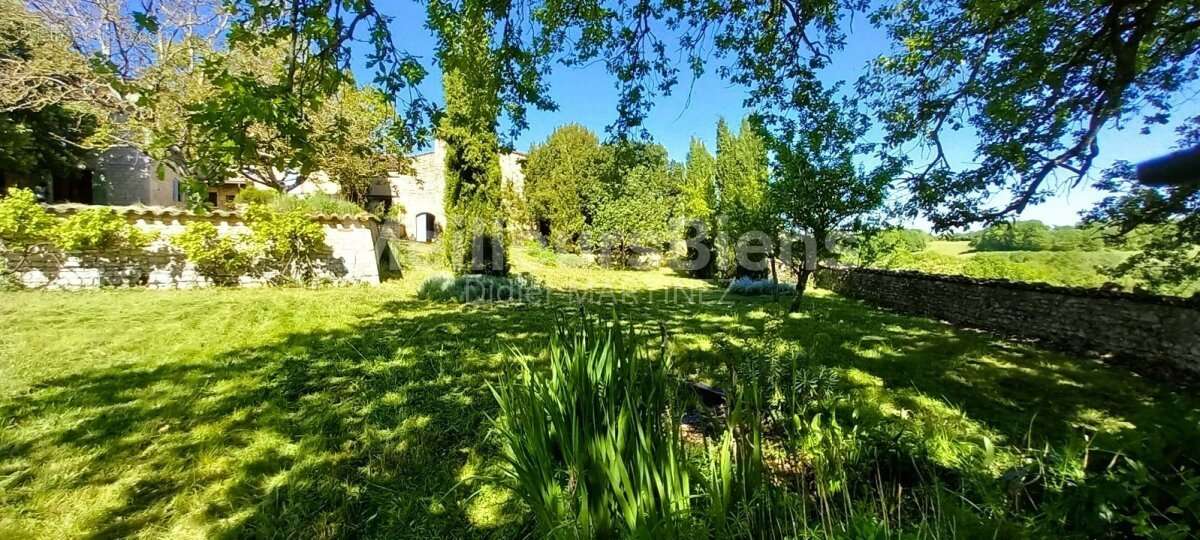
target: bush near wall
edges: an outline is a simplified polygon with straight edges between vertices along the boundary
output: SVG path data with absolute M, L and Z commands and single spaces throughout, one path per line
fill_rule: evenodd
M 261 205 L 252 206 L 241 215 L 218 211 L 211 215 L 199 215 L 173 208 L 117 208 L 74 205 L 41 206 L 31 191 L 15 190 L 0 200 L 0 277 L 6 284 L 38 287 L 71 288 L 138 284 L 159 287 L 183 287 L 208 284 L 229 285 L 253 282 L 307 284 L 322 280 L 379 282 L 373 229 L 362 213 L 351 216 L 309 215 L 300 209 L 283 212 Z M 161 231 L 167 238 L 156 242 Z
M 182 233 L 172 238 L 171 242 L 183 251 L 187 259 L 193 263 L 200 274 L 210 279 L 215 284 L 221 286 L 237 285 L 241 276 L 250 272 L 252 268 L 252 258 L 244 246 L 244 236 L 221 235 L 216 226 L 209 222 L 195 222 L 188 224 Z
M 102 251 L 107 250 L 140 250 L 146 248 L 154 239 L 154 235 L 144 233 L 128 223 L 125 219 L 109 208 L 95 208 L 82 211 L 62 220 L 54 227 L 53 234 L 57 247 L 66 252 Z
M 3 260 L 0 272 L 7 287 L 14 287 L 22 283 L 16 276 L 25 271 L 32 257 L 60 257 L 66 254 L 105 252 L 119 254 L 144 250 L 156 236 L 140 231 L 111 209 L 98 207 L 85 210 L 64 219 L 55 218 L 39 203 L 31 190 L 13 188 L 5 198 L 0 198 L 0 255 Z

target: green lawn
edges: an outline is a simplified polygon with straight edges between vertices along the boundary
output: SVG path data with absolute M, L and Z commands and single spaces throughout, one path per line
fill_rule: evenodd
M 20 292 L 0 296 L 0 538 L 233 537 L 524 537 L 533 531 L 521 505 L 496 483 L 496 451 L 488 436 L 489 416 L 497 411 L 486 384 L 502 380 L 511 351 L 537 351 L 558 312 L 579 303 L 616 304 L 625 316 L 646 323 L 665 321 L 677 359 L 693 378 L 716 380 L 721 362 L 711 347 L 713 335 L 754 336 L 781 310 L 767 299 L 722 298 L 722 290 L 668 273 L 548 267 L 520 257 L 516 268 L 536 274 L 555 292 L 548 303 L 451 304 L 418 300 L 413 292 L 427 269 L 377 287 L 172 291 Z M 995 445 L 1062 444 L 1084 433 L 1099 432 L 1095 445 L 1153 453 L 1195 437 L 1200 399 L 1112 368 L 920 319 L 890 314 L 818 290 L 783 327 L 783 334 L 803 347 L 820 347 L 822 362 L 845 369 L 854 403 L 908 424 L 938 449 L 934 458 L 953 468 L 956 451 L 980 447 L 984 436 Z
M 914 253 L 903 253 L 878 262 L 884 267 L 950 275 L 963 275 L 983 279 L 1005 279 L 1015 281 L 1046 283 L 1060 286 L 1097 288 L 1114 283 L 1127 290 L 1132 290 L 1140 283 L 1132 277 L 1115 278 L 1105 273 L 1105 269 L 1115 267 L 1131 256 L 1133 252 L 1112 250 L 1088 251 L 1033 251 L 981 252 L 971 251 L 970 242 L 934 240 L 924 250 Z M 1182 285 L 1166 292 L 1183 296 L 1188 296 L 1199 289 L 1200 283 Z

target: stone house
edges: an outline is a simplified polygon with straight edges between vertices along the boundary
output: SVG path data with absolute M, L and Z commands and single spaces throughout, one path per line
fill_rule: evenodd
M 396 204 L 403 205 L 405 211 L 403 224 L 410 237 L 418 241 L 429 242 L 437 237 L 446 222 L 444 207 L 446 146 L 442 140 L 436 140 L 431 151 L 411 156 L 412 174 L 393 174 L 376 182 L 371 188 L 369 195 L 370 204 L 382 205 L 386 209 Z M 502 153 L 499 158 L 503 182 L 519 194 L 524 186 L 523 162 L 526 154 L 518 152 Z
M 57 185 L 42 187 L 44 200 L 59 203 L 67 202 L 121 206 L 185 207 L 180 178 L 169 169 L 165 169 L 160 179 L 154 159 L 131 147 L 117 147 L 100 153 L 81 170 L 81 180 L 70 184 L 86 184 L 87 190 L 61 188 Z M 442 140 L 435 140 L 432 150 L 411 156 L 411 174 L 393 173 L 376 181 L 369 190 L 368 207 L 386 210 L 398 204 L 404 208 L 403 228 L 412 239 L 427 242 L 435 239 L 445 224 L 444 202 L 446 146 Z M 209 188 L 209 203 L 218 210 L 231 209 L 238 191 L 254 187 L 267 189 L 245 178 L 231 178 L 222 185 Z M 504 184 L 519 193 L 524 185 L 523 164 L 526 155 L 517 151 L 499 155 Z M 295 194 L 323 193 L 336 194 L 339 190 L 338 185 L 321 172 L 317 172 L 289 192 Z
M 127 146 L 118 146 L 100 152 L 84 163 L 69 177 L 43 179 L 23 177 L 11 174 L 0 174 L 0 193 L 6 192 L 8 187 L 32 188 L 46 203 L 70 203 L 121 206 L 186 207 L 180 177 L 168 168 L 163 168 L 161 179 L 156 161 L 135 148 Z M 208 188 L 208 201 L 213 208 L 220 210 L 231 210 L 237 193 L 251 187 L 270 189 L 247 178 L 233 177 L 218 186 Z M 308 181 L 288 191 L 293 194 L 306 194 L 319 191 L 331 194 L 338 192 L 338 186 L 323 173 L 317 172 L 309 177 Z

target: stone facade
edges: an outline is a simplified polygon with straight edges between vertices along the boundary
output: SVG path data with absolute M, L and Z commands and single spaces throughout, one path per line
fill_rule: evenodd
M 95 204 L 118 205 L 138 205 L 183 207 L 178 176 L 169 169 L 163 169 L 164 177 L 159 179 L 155 161 L 133 147 L 116 147 L 100 153 L 88 166 L 96 173 L 93 188 Z M 418 226 L 419 220 L 432 218 L 435 235 L 445 224 L 444 204 L 446 144 L 436 139 L 432 151 L 411 157 L 412 174 L 394 173 L 374 183 L 368 193 L 375 203 L 400 204 L 405 208 L 404 227 L 411 236 L 426 228 Z M 270 189 L 243 178 L 235 178 L 220 186 L 209 188 L 209 200 L 215 208 L 233 210 L 232 200 L 241 189 Z M 526 157 L 524 153 L 512 152 L 499 155 L 502 180 L 520 193 L 524 186 L 523 161 Z M 316 171 L 302 184 L 293 188 L 290 193 L 304 195 L 319 192 L 336 195 L 340 187 L 322 171 Z
M 825 269 L 817 273 L 816 284 L 847 296 L 892 309 L 936 318 L 958 325 L 989 330 L 1000 334 L 1036 340 L 1049 347 L 1081 354 L 1106 356 L 1164 367 L 1193 375 L 1200 375 L 1200 298 L 1189 299 L 994 280 L 979 280 L 963 277 L 868 269 Z
M 94 204 L 118 205 L 182 206 L 179 190 L 179 179 L 169 168 L 163 170 L 164 176 L 160 180 L 156 170 L 157 166 L 152 159 L 143 153 L 131 147 L 115 147 L 100 153 L 89 163 L 89 167 L 96 172 L 93 184 Z
M 65 254 L 44 254 L 27 260 L 21 279 L 30 288 L 77 289 L 110 286 L 140 286 L 152 288 L 189 288 L 211 285 L 170 243 L 171 237 L 182 232 L 188 223 L 201 220 L 213 222 L 222 234 L 246 234 L 250 230 L 236 213 L 221 211 L 198 215 L 175 208 L 157 207 L 112 207 L 140 230 L 157 234 L 158 238 L 146 250 L 134 252 L 96 252 Z M 316 216 L 326 233 L 326 244 L 330 249 L 317 266 L 319 278 L 338 283 L 379 284 L 379 260 L 376 247 L 378 224 L 374 219 L 346 216 Z M 53 213 L 64 217 L 87 207 L 83 205 L 54 205 L 47 208 Z M 238 280 L 242 286 L 262 285 L 261 278 L 241 275 Z
M 438 232 L 446 223 L 444 207 L 446 147 L 444 141 L 436 140 L 432 152 L 411 156 L 412 174 L 394 174 L 374 184 L 370 192 L 372 199 L 379 200 L 387 199 L 393 204 L 400 204 L 405 208 L 404 227 L 414 239 L 423 228 L 418 222 L 427 215 L 432 216 L 435 228 Z M 499 155 L 502 178 L 505 183 L 512 186 L 518 193 L 523 189 L 524 179 L 522 164 L 525 154 L 513 152 Z
M 88 163 L 88 168 L 95 172 L 93 179 L 93 204 L 119 206 L 134 205 L 184 207 L 179 176 L 169 168 L 164 168 L 162 179 L 158 175 L 158 164 L 151 158 L 133 147 L 114 147 L 100 153 Z M 208 199 L 214 208 L 234 210 L 233 198 L 243 189 L 273 189 L 246 178 L 238 177 L 229 179 L 225 184 L 209 187 Z M 308 180 L 292 189 L 290 193 L 298 195 L 306 195 L 318 192 L 335 195 L 340 187 L 323 172 L 318 171 L 309 176 Z

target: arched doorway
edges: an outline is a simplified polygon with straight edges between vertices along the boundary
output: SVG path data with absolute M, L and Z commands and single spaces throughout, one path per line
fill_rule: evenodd
M 422 242 L 432 242 L 437 235 L 438 229 L 436 218 L 432 213 L 420 213 L 416 215 L 415 240 Z

